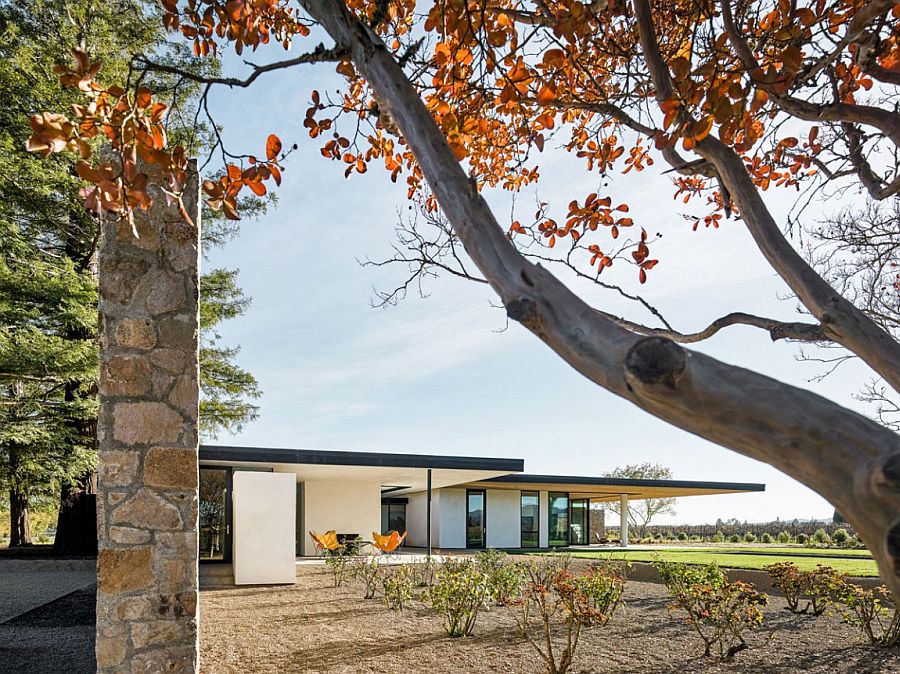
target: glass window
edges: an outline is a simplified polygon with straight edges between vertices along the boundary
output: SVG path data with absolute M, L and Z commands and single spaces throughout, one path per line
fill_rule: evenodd
M 467 491 L 467 497 L 466 520 L 466 548 L 485 548 L 485 491 Z
M 569 542 L 569 499 L 567 493 L 553 492 L 549 492 L 549 546 L 554 547 L 567 546 Z
M 534 548 L 539 547 L 539 493 L 532 491 L 521 491 L 521 548 Z
M 577 545 L 586 545 L 588 542 L 588 530 L 589 526 L 588 519 L 588 499 L 573 499 L 571 502 L 570 525 L 570 543 Z
M 228 469 L 201 468 L 199 472 L 199 559 L 204 560 L 226 560 L 227 505 Z
M 389 507 L 389 526 L 388 530 L 394 530 L 401 534 L 406 531 L 406 504 L 391 504 Z
M 384 535 L 393 530 L 398 531 L 401 535 L 406 529 L 406 513 L 407 503 L 388 501 L 382 503 L 381 510 L 381 531 Z

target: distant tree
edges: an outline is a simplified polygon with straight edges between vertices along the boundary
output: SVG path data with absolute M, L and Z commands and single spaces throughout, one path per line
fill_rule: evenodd
M 12 531 L 11 546 L 30 543 L 28 508 L 31 498 L 57 492 L 60 506 L 55 547 L 62 554 L 90 554 L 97 548 L 93 493 L 96 452 L 96 405 L 98 376 L 96 255 L 100 223 L 78 198 L 80 179 L 76 158 L 60 155 L 48 163 L 25 150 L 31 129 L 27 117 L 49 106 L 78 103 L 79 94 L 60 92 L 55 66 L 70 59 L 72 46 L 88 50 L 102 61 L 105 75 L 124 80 L 128 76 L 131 54 L 137 51 L 153 52 L 163 60 L 205 75 L 217 72 L 217 62 L 193 63 L 186 46 L 169 43 L 155 4 L 136 0 L 68 0 L 58 3 L 26 0 L 0 4 L 0 183 L 0 486 L 8 495 Z M 239 349 L 222 344 L 217 329 L 221 322 L 244 312 L 250 302 L 237 287 L 234 271 L 216 269 L 201 278 L 203 433 L 210 438 L 223 429 L 234 430 L 257 416 L 257 408 L 248 401 L 260 396 L 256 380 L 234 363 Z M 168 135 L 194 151 L 211 142 L 205 127 L 195 127 L 191 107 L 197 105 L 198 85 L 162 74 L 145 80 L 155 88 L 172 91 L 178 113 L 169 118 Z M 238 232 L 234 223 L 227 221 L 223 213 L 205 209 L 203 227 L 204 252 L 224 244 Z M 241 201 L 257 214 L 266 204 L 256 197 Z
M 647 528 L 655 517 L 664 514 L 675 515 L 676 498 L 653 498 L 633 501 L 629 503 L 628 513 L 629 527 L 635 530 L 638 536 L 644 536 Z M 673 474 L 671 469 L 663 465 L 646 462 L 647 463 L 621 466 L 608 473 L 605 477 L 631 479 L 658 480 L 673 479 Z M 622 510 L 618 502 L 610 502 L 607 507 L 613 512 L 620 515 Z

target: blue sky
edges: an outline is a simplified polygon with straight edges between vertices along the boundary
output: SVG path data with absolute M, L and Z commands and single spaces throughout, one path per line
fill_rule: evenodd
M 831 516 L 832 508 L 815 493 L 768 466 L 719 447 L 655 419 L 582 378 L 521 326 L 509 324 L 488 287 L 447 277 L 426 281 L 427 299 L 411 294 L 399 307 L 372 309 L 373 288 L 391 289 L 406 270 L 360 267 L 359 258 L 386 259 L 399 210 L 407 208 L 402 178 L 396 186 L 374 165 L 367 174 L 344 180 L 342 167 L 323 158 L 302 126 L 311 88 L 335 90 L 340 84 L 330 65 L 297 68 L 264 76 L 249 90 L 215 92 L 210 105 L 231 151 L 262 152 L 267 132 L 300 146 L 287 163 L 277 207 L 259 221 L 245 221 L 239 238 L 211 256 L 210 265 L 240 268 L 239 282 L 254 302 L 246 315 L 222 327 L 225 342 L 241 344 L 240 364 L 257 375 L 263 390 L 260 419 L 235 436 L 222 435 L 217 442 L 246 445 L 512 457 L 524 458 L 529 473 L 601 475 L 619 465 L 651 461 L 671 466 L 676 478 L 765 482 L 767 493 L 680 499 L 674 521 L 692 523 L 732 517 L 752 521 Z M 729 220 L 721 229 L 696 231 L 681 218 L 669 179 L 651 171 L 612 178 L 605 190 L 616 201 L 629 202 L 636 222 L 664 235 L 652 252 L 662 260 L 641 292 L 682 330 L 694 330 L 733 310 L 792 320 L 799 318 L 785 286 L 766 264 L 739 221 Z M 847 363 L 821 384 L 807 382 L 821 371 L 821 365 L 796 361 L 796 345 L 772 343 L 765 332 L 737 326 L 696 347 L 724 361 L 755 369 L 861 410 L 851 396 L 869 376 L 863 364 Z M 549 145 L 539 162 L 543 178 L 537 189 L 518 195 L 523 214 L 532 213 L 535 194 L 559 208 L 598 189 L 598 177 Z M 569 282 L 597 307 L 637 319 L 647 319 L 634 306 L 584 283 Z M 635 292 L 638 287 L 635 269 L 623 265 L 609 276 Z M 510 211 L 508 194 L 488 195 L 502 223 Z M 768 194 L 773 211 L 783 214 L 796 193 Z M 225 70 L 235 71 L 236 60 L 228 57 Z

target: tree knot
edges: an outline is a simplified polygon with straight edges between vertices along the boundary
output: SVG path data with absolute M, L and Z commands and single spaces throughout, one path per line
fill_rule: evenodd
M 881 466 L 881 477 L 886 485 L 894 489 L 900 489 L 900 452 L 894 452 L 887 457 L 883 462 Z
M 509 302 L 506 306 L 507 316 L 511 319 L 520 323 L 529 328 L 535 328 L 539 322 L 539 316 L 536 303 L 532 299 L 526 298 L 520 298 Z
M 896 522 L 887 533 L 886 544 L 888 552 L 892 558 L 894 571 L 897 576 L 900 576 L 900 522 Z
M 636 342 L 627 353 L 625 360 L 625 372 L 643 385 L 657 385 L 661 384 L 674 389 L 686 367 L 686 359 L 685 350 L 669 339 L 658 337 L 645 337 Z

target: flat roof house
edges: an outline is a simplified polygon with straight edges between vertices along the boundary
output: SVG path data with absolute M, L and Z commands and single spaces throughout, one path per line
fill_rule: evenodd
M 235 583 L 293 582 L 295 557 L 315 555 L 314 544 L 306 532 L 334 530 L 340 535 L 370 539 L 372 532 L 408 531 L 406 545 L 425 549 L 540 548 L 590 544 L 590 503 L 620 501 L 625 524 L 628 501 L 650 498 L 764 491 L 763 484 L 666 480 L 635 480 L 580 476 L 533 475 L 524 473 L 524 460 L 518 459 L 202 445 L 200 449 L 200 560 L 233 562 Z M 623 528 L 623 543 L 627 545 L 627 523 Z

